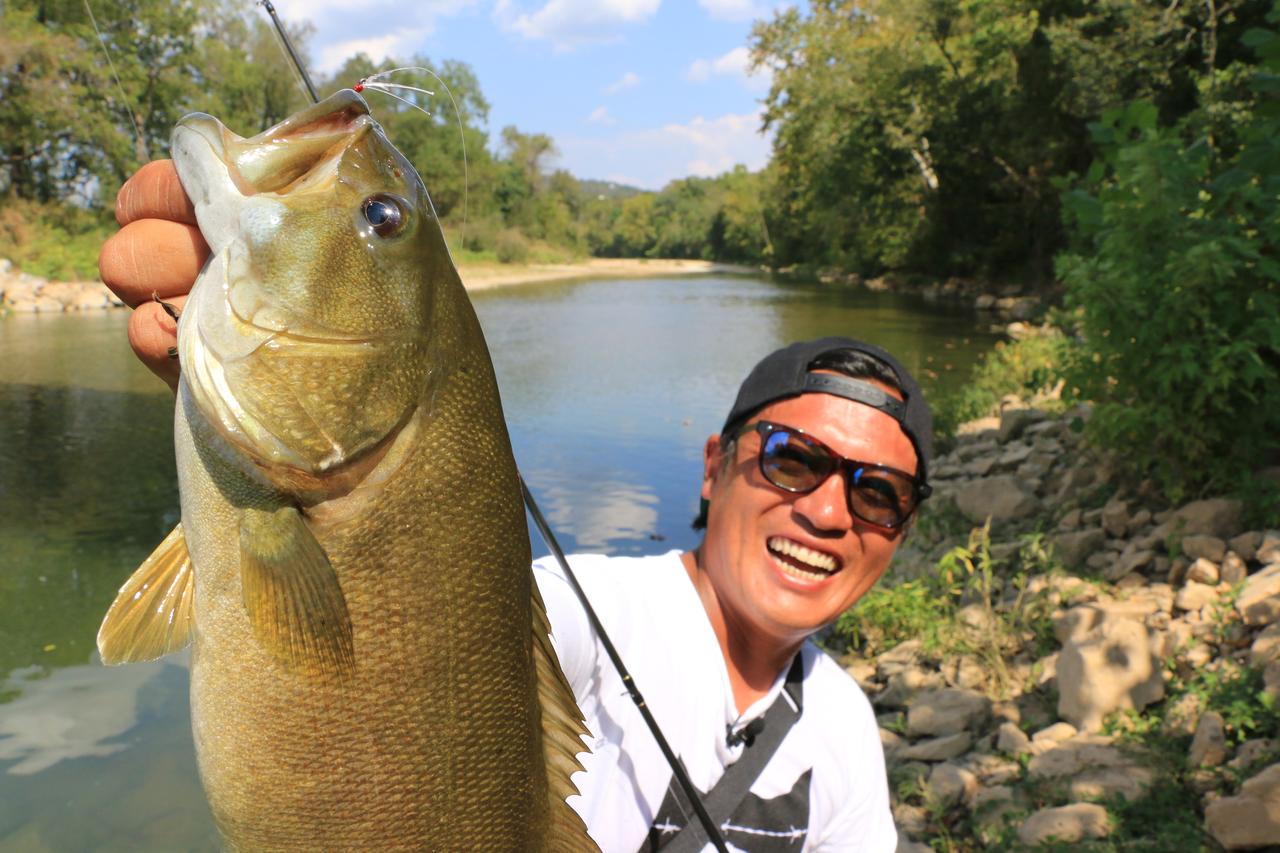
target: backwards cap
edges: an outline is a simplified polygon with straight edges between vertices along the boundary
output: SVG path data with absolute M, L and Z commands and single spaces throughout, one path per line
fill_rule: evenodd
M 918 459 L 917 479 L 926 484 L 932 452 L 932 415 L 920 388 L 908 371 L 891 355 L 881 347 L 842 337 L 827 337 L 821 339 L 796 343 L 774 352 L 759 362 L 743 382 L 722 430 L 722 435 L 769 403 L 807 393 L 825 393 L 846 398 L 882 411 L 894 418 L 913 445 Z M 895 376 L 905 399 L 899 400 L 871 382 L 836 374 L 810 372 L 810 367 L 815 360 L 829 352 L 849 350 L 867 355 L 883 363 Z

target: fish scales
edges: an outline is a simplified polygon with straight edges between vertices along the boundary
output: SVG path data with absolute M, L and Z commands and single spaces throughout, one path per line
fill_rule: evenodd
M 214 255 L 189 299 L 178 329 L 184 372 L 174 421 L 183 524 L 122 589 L 98 638 L 107 662 L 146 659 L 181 645 L 177 604 L 163 640 L 144 612 L 150 589 L 191 575 L 192 722 L 201 779 L 225 844 L 235 850 L 591 850 L 583 825 L 562 800 L 572 790 L 554 758 L 583 749 L 562 731 L 581 730 L 580 717 L 543 632 L 516 472 L 484 339 L 415 172 L 372 124 L 360 97 L 346 91 L 252 140 L 239 140 L 205 117 L 185 120 L 196 132 L 175 140 L 175 159 Z M 342 243 L 345 217 L 357 222 L 363 196 L 410 204 L 416 246 Z M 218 149 L 220 135 L 235 186 L 257 182 L 239 214 L 227 213 L 218 169 L 202 146 Z M 322 166 L 335 162 L 334 194 L 308 202 Z M 301 165 L 279 154 L 282 139 L 320 151 Z M 270 175 L 271 156 L 299 174 L 286 183 Z M 273 243 L 291 227 L 315 225 L 290 246 Z M 364 201 L 362 234 L 381 219 Z M 540 705 L 540 680 L 554 699 Z

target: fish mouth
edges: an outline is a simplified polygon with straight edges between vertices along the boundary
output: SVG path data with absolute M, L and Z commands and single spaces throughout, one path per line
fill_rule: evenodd
M 334 176 L 342 154 L 375 126 L 367 104 L 360 95 L 349 89 L 341 91 L 252 137 L 240 137 L 213 117 L 199 113 L 188 115 L 179 122 L 177 132 L 190 131 L 203 138 L 226 171 L 226 178 L 241 196 L 268 194 L 282 196 L 315 188 Z
M 841 563 L 839 559 L 830 553 L 809 547 L 789 538 L 781 536 L 773 536 L 768 538 L 766 545 L 769 554 L 776 566 L 787 575 L 809 581 L 818 581 L 827 579 L 840 571 Z

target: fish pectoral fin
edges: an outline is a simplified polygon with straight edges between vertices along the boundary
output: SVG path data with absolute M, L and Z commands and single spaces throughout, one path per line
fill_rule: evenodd
M 243 510 L 240 525 L 242 599 L 255 635 L 273 657 L 292 670 L 311 675 L 350 675 L 355 669 L 353 631 L 345 598 L 328 556 L 295 507 L 287 506 L 271 511 L 252 509 Z
M 152 660 L 186 647 L 192 640 L 194 587 L 192 566 L 180 523 L 170 533 L 123 585 L 109 608 L 97 635 L 97 645 L 104 664 L 111 665 Z
M 547 770 L 550 805 L 550 826 L 545 850 L 570 853 L 598 853 L 599 849 L 587 833 L 587 828 L 581 818 L 566 802 L 566 798 L 579 792 L 570 777 L 583 768 L 576 755 L 589 751 L 581 737 L 589 734 L 571 687 L 562 670 L 550 639 L 551 627 L 536 582 L 531 582 L 532 590 L 533 656 L 540 703 L 544 758 Z

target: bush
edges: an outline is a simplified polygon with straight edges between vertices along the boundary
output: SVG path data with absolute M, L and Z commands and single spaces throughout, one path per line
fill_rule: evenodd
M 1194 138 L 1194 127 L 1159 128 L 1155 107 L 1141 102 L 1107 116 L 1094 132 L 1104 157 L 1094 166 L 1085 189 L 1064 197 L 1065 211 L 1076 232 L 1077 251 L 1059 257 L 1057 269 L 1066 286 L 1068 303 L 1080 311 L 1082 337 L 1071 356 L 1067 379 L 1077 394 L 1097 402 L 1089 433 L 1137 477 L 1152 477 L 1170 500 L 1239 486 L 1276 447 L 1280 430 L 1280 132 L 1280 112 L 1267 99 L 1280 65 L 1280 38 L 1254 30 L 1251 42 L 1261 49 L 1264 71 L 1257 79 L 1260 103 L 1229 156 L 1214 147 L 1211 137 Z
M 494 251 L 499 262 L 507 264 L 527 262 L 530 254 L 530 247 L 529 242 L 520 232 L 513 229 L 507 229 L 498 233 L 494 241 Z
M 12 198 L 0 199 L 0 257 L 11 259 L 24 272 L 56 280 L 88 280 L 97 278 L 97 257 L 103 241 L 115 230 L 109 216 L 70 205 L 52 205 Z
M 941 399 L 936 408 L 935 428 L 939 435 L 950 436 L 964 422 L 997 413 L 1000 401 L 1007 395 L 1014 394 L 1028 398 L 1047 391 L 1058 383 L 1068 344 L 1060 334 L 1047 331 L 1026 339 L 998 344 L 978 362 L 968 380 L 955 391 Z

